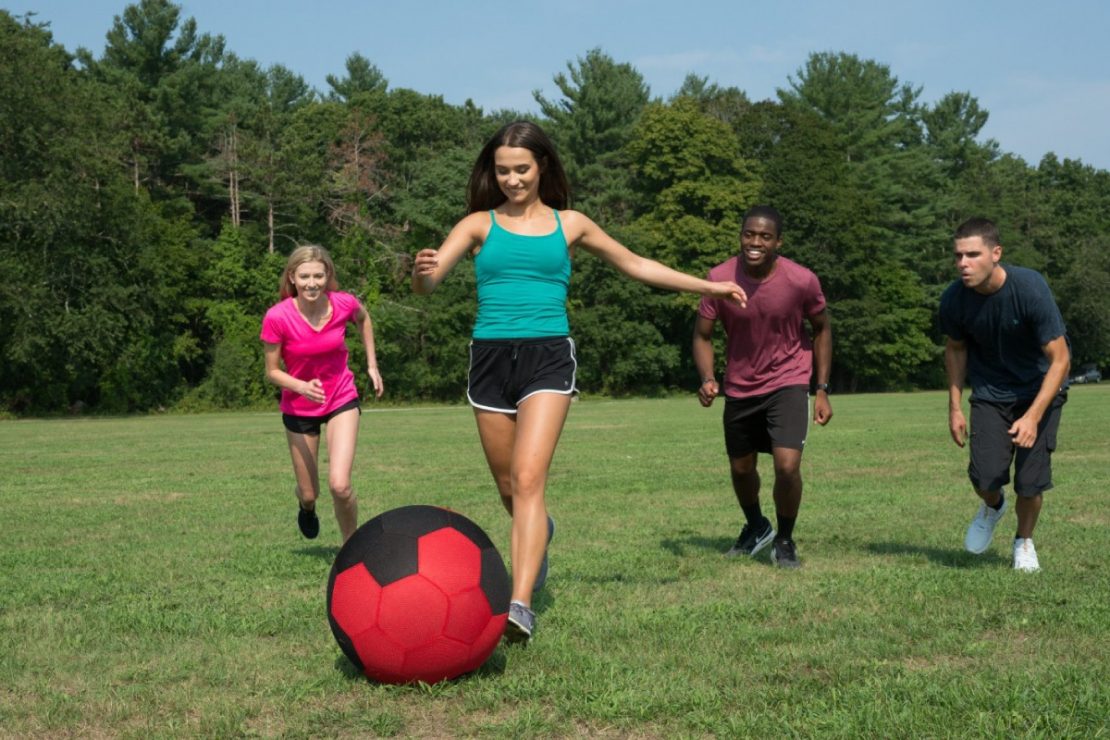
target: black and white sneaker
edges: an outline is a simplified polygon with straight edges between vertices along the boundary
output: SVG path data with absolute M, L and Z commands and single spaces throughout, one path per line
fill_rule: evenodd
M 511 601 L 509 609 L 509 614 L 503 637 L 508 644 L 521 643 L 527 644 L 531 640 L 535 627 L 535 614 L 530 608 L 517 601 Z
M 724 554 L 728 557 L 754 556 L 767 546 L 774 539 L 775 531 L 768 519 L 764 516 L 758 525 L 745 524 L 740 533 L 734 545 Z
M 796 553 L 795 542 L 791 539 L 780 539 L 774 539 L 772 548 L 771 559 L 773 563 L 779 567 L 784 568 L 795 569 L 800 567 L 800 562 Z
M 298 520 L 298 525 L 301 533 L 307 539 L 314 539 L 318 536 L 320 525 L 315 509 L 311 510 L 307 510 L 299 505 Z

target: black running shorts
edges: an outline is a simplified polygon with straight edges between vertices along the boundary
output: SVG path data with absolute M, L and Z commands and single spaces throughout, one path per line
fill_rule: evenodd
M 971 400 L 969 478 L 976 488 L 983 491 L 995 491 L 1011 481 L 1010 466 L 1014 464 L 1013 490 L 1018 496 L 1034 497 L 1053 487 L 1051 476 L 1051 454 L 1055 450 L 1062 408 L 1067 399 L 1067 392 L 1057 395 L 1040 421 L 1036 440 L 1031 448 L 1015 447 L 1008 431 L 1014 422 L 1026 412 L 1033 400 L 1004 403 Z
M 311 417 L 286 414 L 282 413 L 283 424 L 287 430 L 294 433 L 315 436 L 319 436 L 323 424 L 340 414 L 351 409 L 358 409 L 361 416 L 360 400 L 356 398 L 324 415 Z
M 577 392 L 575 381 L 577 366 L 574 341 L 568 337 L 510 340 L 472 340 L 470 347 L 470 361 L 467 396 L 471 405 L 478 409 L 515 414 L 520 403 L 536 393 L 547 392 L 571 395 Z
M 788 386 L 760 396 L 739 398 L 727 397 L 723 416 L 726 450 L 730 458 L 744 457 L 754 452 L 770 453 L 774 447 L 803 450 L 808 431 L 809 420 L 808 388 L 804 386 Z

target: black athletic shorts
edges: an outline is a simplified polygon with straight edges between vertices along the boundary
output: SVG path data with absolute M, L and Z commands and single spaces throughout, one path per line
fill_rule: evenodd
M 1064 392 L 1056 396 L 1040 421 L 1036 439 L 1032 448 L 1015 447 L 1008 431 L 1014 422 L 1024 414 L 1033 400 L 1004 403 L 971 400 L 969 478 L 976 488 L 983 491 L 995 491 L 1010 482 L 1010 465 L 1014 463 L 1014 491 L 1018 496 L 1034 497 L 1053 487 L 1051 476 L 1051 453 L 1055 450 L 1062 409 L 1068 394 Z
M 809 424 L 808 386 L 788 386 L 764 395 L 740 398 L 726 397 L 723 419 L 727 454 L 731 458 L 744 457 L 754 452 L 771 453 L 773 446 L 800 450 L 804 447 Z
M 520 403 L 536 393 L 549 392 L 570 395 L 576 393 L 576 370 L 577 366 L 574 341 L 569 337 L 510 340 L 472 340 L 470 347 L 470 360 L 467 397 L 471 405 L 478 409 L 515 414 Z
M 354 408 L 359 410 L 361 416 L 360 400 L 356 398 L 324 415 L 318 416 L 301 416 L 282 413 L 284 427 L 290 432 L 314 436 L 319 436 L 322 424 L 326 423 L 339 414 Z

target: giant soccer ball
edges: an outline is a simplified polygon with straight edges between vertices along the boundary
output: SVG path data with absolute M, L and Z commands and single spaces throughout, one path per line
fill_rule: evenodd
M 510 583 L 503 560 L 487 535 L 478 525 L 456 512 L 432 506 L 414 505 L 390 510 L 364 523 L 340 550 L 331 570 L 327 591 L 327 613 L 332 632 L 346 656 L 370 678 L 383 683 L 434 682 L 452 678 L 480 667 L 495 649 L 505 628 L 511 592 Z

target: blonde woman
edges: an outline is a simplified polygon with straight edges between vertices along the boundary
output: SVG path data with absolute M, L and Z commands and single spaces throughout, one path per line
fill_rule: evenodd
M 281 301 L 267 310 L 261 329 L 267 380 L 282 389 L 280 405 L 296 481 L 295 493 L 299 503 L 298 524 L 302 535 L 311 540 L 319 534 L 319 520 L 315 509 L 320 490 L 318 457 L 321 429 L 325 425 L 329 457 L 328 484 L 343 543 L 347 541 L 357 528 L 357 501 L 350 482 L 361 412 L 359 396 L 349 364 L 345 340 L 347 323 L 356 325 L 365 346 L 367 371 L 378 399 L 385 390 L 376 359 L 373 329 L 369 312 L 355 296 L 339 291 L 334 264 L 328 252 L 320 246 L 306 245 L 292 251 L 280 281 Z

